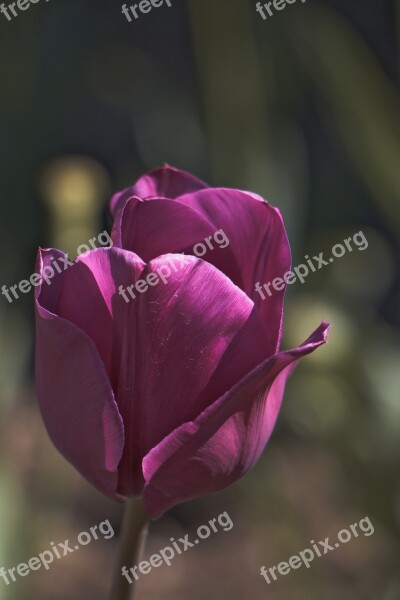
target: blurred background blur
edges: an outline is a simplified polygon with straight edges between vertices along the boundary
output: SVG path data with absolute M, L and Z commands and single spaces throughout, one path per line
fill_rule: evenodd
M 295 266 L 308 254 L 330 253 L 331 246 L 362 230 L 370 243 L 367 251 L 350 253 L 287 291 L 284 347 L 298 345 L 323 318 L 333 323 L 329 344 L 304 360 L 289 383 L 280 420 L 262 460 L 251 473 L 225 492 L 182 505 L 152 526 L 146 557 L 166 545 L 171 536 L 193 532 L 226 509 L 235 523 L 231 532 L 216 534 L 189 552 L 143 578 L 139 600 L 265 599 L 278 600 L 400 600 L 400 313 L 399 309 L 400 165 L 399 74 L 400 1 L 393 0 L 299 0 L 264 22 L 250 0 L 175 0 L 129 24 L 117 0 L 43 0 L 9 22 L 0 14 L 0 97 L 1 285 L 13 285 L 33 273 L 37 246 L 56 246 L 70 252 L 111 224 L 106 203 L 112 192 L 133 182 L 143 172 L 166 162 L 187 170 L 213 185 L 246 188 L 259 193 L 282 210 L 289 232 Z M 54 450 L 40 420 L 33 382 L 33 298 L 30 292 L 11 304 L 0 296 L 0 566 L 13 566 L 107 518 L 119 529 L 122 508 L 93 490 Z M 49 571 L 39 570 L 7 587 L 0 578 L 0 600 L 106 598 L 116 549 L 116 540 L 98 541 L 55 563 Z M 268 586 L 259 574 L 260 565 L 274 566 L 309 546 L 309 539 L 322 540 L 368 515 L 375 528 L 374 536 L 359 538 Z

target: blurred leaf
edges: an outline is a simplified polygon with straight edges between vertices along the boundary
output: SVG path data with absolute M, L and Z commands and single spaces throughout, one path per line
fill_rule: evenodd
M 315 3 L 305 11 L 296 11 L 296 19 L 291 22 L 293 38 L 296 42 L 299 57 L 320 95 L 322 113 L 329 128 L 333 129 L 346 149 L 350 158 L 376 201 L 388 218 L 400 225 L 400 142 L 399 95 L 380 64 L 361 36 L 340 14 L 329 8 Z

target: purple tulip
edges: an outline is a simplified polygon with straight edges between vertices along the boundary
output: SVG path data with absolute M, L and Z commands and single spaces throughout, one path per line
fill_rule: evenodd
M 140 178 L 134 186 L 114 196 L 110 205 L 115 217 L 112 235 L 114 247 L 97 249 L 79 257 L 74 266 L 56 275 L 49 286 L 43 281 L 36 291 L 37 341 L 36 376 L 40 406 L 45 424 L 56 447 L 90 482 L 107 495 L 119 499 L 141 494 L 150 517 L 157 518 L 177 503 L 223 489 L 246 473 L 256 463 L 270 436 L 280 409 L 285 382 L 297 361 L 326 341 L 328 326 L 325 322 L 297 349 L 279 353 L 284 289 L 263 300 L 255 291 L 255 283 L 271 281 L 290 270 L 290 250 L 280 212 L 254 194 L 230 189 L 212 189 L 188 174 L 166 167 Z M 230 245 L 208 250 L 202 259 L 193 255 L 193 247 L 222 229 Z M 64 256 L 57 250 L 39 250 L 38 265 L 41 274 L 53 257 Z M 119 289 L 135 289 L 135 298 L 124 299 Z M 170 273 L 165 282 L 156 276 L 168 268 Z M 152 282 L 138 290 L 137 281 Z

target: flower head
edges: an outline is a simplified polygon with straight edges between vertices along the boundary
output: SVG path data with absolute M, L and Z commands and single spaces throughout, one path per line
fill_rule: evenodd
M 111 248 L 100 248 L 78 258 L 74 266 L 56 276 L 51 286 L 41 283 L 36 293 L 37 338 L 36 364 L 38 396 L 43 418 L 55 445 L 84 476 L 108 496 L 122 499 L 132 495 L 142 495 L 149 515 L 154 519 L 179 502 L 225 488 L 247 472 L 256 463 L 270 436 L 280 409 L 285 382 L 299 358 L 311 352 L 326 341 L 328 326 L 323 322 L 299 348 L 281 353 L 283 289 L 265 300 L 254 290 L 257 281 L 270 281 L 290 270 L 290 249 L 280 212 L 254 194 L 237 190 L 210 187 L 186 173 L 166 166 L 141 178 L 134 186 L 114 196 L 110 204 L 114 219 Z M 56 250 L 39 251 L 38 266 L 41 273 Z M 195 252 L 201 242 L 207 252 Z

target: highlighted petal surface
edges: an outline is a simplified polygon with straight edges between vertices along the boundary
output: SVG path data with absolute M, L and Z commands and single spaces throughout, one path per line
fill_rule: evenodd
M 222 489 L 232 483 L 249 470 L 259 457 L 272 432 L 281 404 L 285 381 L 298 359 L 325 343 L 329 326 L 324 323 L 302 345 L 293 350 L 276 354 L 257 367 L 209 407 L 195 420 L 184 424 L 169 435 L 144 458 L 143 467 L 146 483 L 144 490 L 144 499 L 148 513 L 155 519 L 177 503 Z

